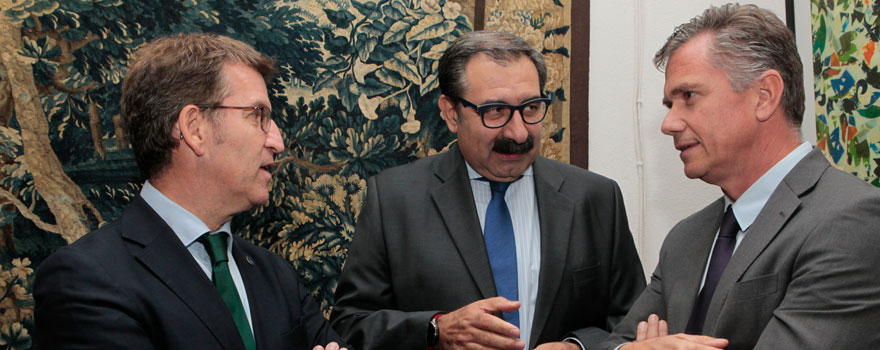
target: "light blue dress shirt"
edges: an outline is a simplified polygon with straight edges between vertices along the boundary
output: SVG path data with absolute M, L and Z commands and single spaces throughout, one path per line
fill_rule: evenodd
M 208 278 L 212 279 L 212 265 L 209 255 L 202 244 L 195 241 L 205 233 L 225 232 L 229 233 L 227 245 L 227 252 L 229 269 L 234 283 L 238 292 L 252 332 L 253 332 L 253 325 L 246 291 L 239 270 L 231 252 L 233 243 L 230 221 L 225 222 L 219 230 L 212 232 L 199 218 L 164 195 L 147 181 L 139 194 L 144 200 L 165 222 L 171 228 L 199 265 Z
M 811 151 L 812 147 L 809 143 L 805 142 L 796 148 L 764 174 L 742 194 L 735 203 L 725 196 L 725 209 L 732 201 L 732 208 L 736 219 L 740 227 L 740 231 L 736 234 L 736 241 L 734 252 L 738 248 L 748 229 L 754 222 L 772 194 L 786 175 Z M 708 259 L 700 285 L 700 290 L 702 290 L 708 270 Z M 709 255 L 710 260 L 714 249 L 714 243 Z M 720 232 L 716 231 L 715 240 Z
M 738 248 L 748 229 L 752 225 L 772 194 L 784 178 L 811 150 L 812 146 L 805 141 L 777 163 L 745 191 L 735 203 L 725 196 L 725 208 L 732 203 L 732 209 L 740 229 L 736 236 L 736 241 L 734 251 Z M 703 287 L 708 270 L 709 261 L 714 250 L 714 243 L 706 262 L 700 285 L 700 291 Z M 713 243 L 720 233 L 720 228 L 716 233 Z M 616 350 L 629 343 L 625 343 L 614 348 Z

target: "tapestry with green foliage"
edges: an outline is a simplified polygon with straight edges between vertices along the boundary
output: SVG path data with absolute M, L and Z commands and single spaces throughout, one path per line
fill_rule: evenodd
M 829 160 L 838 167 L 880 187 L 880 126 L 877 121 L 880 116 L 880 106 L 877 102 L 880 97 L 880 58 L 875 56 L 877 43 L 880 38 L 880 1 L 864 0 L 850 1 L 812 0 L 813 56 L 813 67 L 815 80 L 817 144 Z
M 457 36 L 473 29 L 475 6 L 474 0 L 136 0 L 0 0 L 0 293 L 0 349 L 30 349 L 34 331 L 32 286 L 35 269 L 48 255 L 116 217 L 138 193 L 143 183 L 122 130 L 119 102 L 120 86 L 133 53 L 150 39 L 179 32 L 216 32 L 240 39 L 277 60 L 279 71 L 270 86 L 270 100 L 287 148 L 277 159 L 268 204 L 237 216 L 232 222 L 236 233 L 290 260 L 327 315 L 366 190 L 366 179 L 379 171 L 445 150 L 455 139 L 439 116 L 436 67 L 440 55 Z M 570 2 L 557 0 L 482 1 L 485 27 L 517 32 L 544 53 L 550 67 L 546 91 L 557 96 L 543 129 L 544 156 L 568 161 L 568 86 Z

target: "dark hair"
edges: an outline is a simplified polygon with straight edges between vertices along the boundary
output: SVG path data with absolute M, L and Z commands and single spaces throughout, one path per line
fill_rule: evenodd
M 677 27 L 661 49 L 655 54 L 654 63 L 658 69 L 663 70 L 672 54 L 691 39 L 703 33 L 710 33 L 712 37 L 709 49 L 710 54 L 708 59 L 727 73 L 730 85 L 736 91 L 742 91 L 753 85 L 761 74 L 769 70 L 777 70 L 783 79 L 784 86 L 782 102 L 787 119 L 792 128 L 798 130 L 803 120 L 804 104 L 803 68 L 792 32 L 780 19 L 771 12 L 753 5 L 726 4 L 720 7 L 711 7 L 698 16 Z
M 182 108 L 190 104 L 217 104 L 229 94 L 231 87 L 224 83 L 223 66 L 227 63 L 242 63 L 259 72 L 268 83 L 274 73 L 274 60 L 261 54 L 246 43 L 221 35 L 202 33 L 182 33 L 153 40 L 137 51 L 123 82 L 121 103 L 125 132 L 131 143 L 136 162 L 143 176 L 148 179 L 155 178 L 171 163 L 171 150 L 179 145 L 179 139 L 171 133 Z
M 456 100 L 462 96 L 468 88 L 464 70 L 469 60 L 480 53 L 484 53 L 499 64 L 504 64 L 518 59 L 523 55 L 529 58 L 534 64 L 538 73 L 540 90 L 543 94 L 547 73 L 546 65 L 541 53 L 523 39 L 513 34 L 503 31 L 489 30 L 466 33 L 457 39 L 444 53 L 440 59 L 438 67 L 438 73 L 439 87 L 442 94 Z

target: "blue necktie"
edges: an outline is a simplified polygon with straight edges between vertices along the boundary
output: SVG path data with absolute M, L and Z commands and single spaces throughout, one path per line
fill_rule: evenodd
M 684 333 L 697 335 L 702 334 L 704 323 L 708 309 L 718 283 L 724 271 L 732 256 L 736 243 L 736 235 L 740 228 L 732 210 L 732 206 L 728 205 L 722 221 L 718 236 L 716 240 L 703 287 L 696 301 Z
M 515 301 L 519 300 L 518 295 L 516 245 L 510 213 L 504 199 L 505 193 L 511 183 L 490 181 L 492 196 L 485 216 L 484 239 L 498 296 L 502 296 L 509 300 Z M 515 311 L 511 313 L 503 313 L 501 318 L 519 328 L 519 312 Z

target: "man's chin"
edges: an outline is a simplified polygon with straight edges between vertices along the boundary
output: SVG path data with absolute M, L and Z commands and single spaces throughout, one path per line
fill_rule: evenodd
M 530 164 L 528 164 L 515 164 L 517 165 L 509 164 L 505 164 L 506 166 L 499 167 L 497 171 L 490 172 L 497 179 L 492 179 L 490 180 L 506 182 L 513 181 L 521 177 Z
M 257 207 L 262 206 L 267 204 L 269 200 L 269 195 L 268 191 L 266 192 L 254 197 L 252 197 L 250 201 L 251 207 L 251 208 L 246 209 L 249 210 L 253 208 L 253 207 Z
M 690 179 L 701 179 L 705 174 L 705 172 L 693 166 L 690 169 L 687 164 L 685 164 L 684 171 L 686 177 Z

